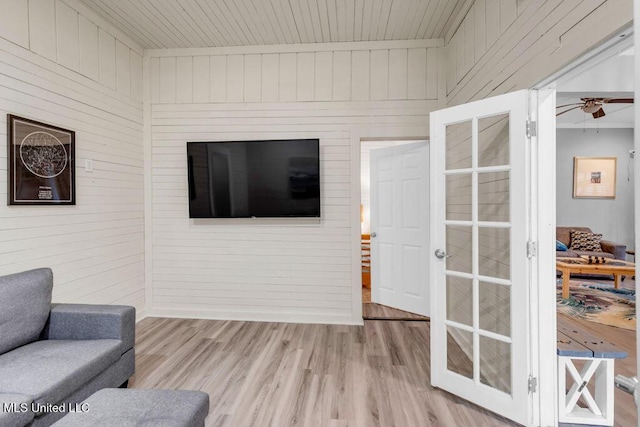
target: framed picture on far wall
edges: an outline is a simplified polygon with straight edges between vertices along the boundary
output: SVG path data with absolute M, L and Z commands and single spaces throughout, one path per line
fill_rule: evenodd
M 7 118 L 8 130 L 8 205 L 75 205 L 75 132 L 43 123 L 9 114 Z
M 615 198 L 616 186 L 616 157 L 574 157 L 574 175 L 573 198 Z

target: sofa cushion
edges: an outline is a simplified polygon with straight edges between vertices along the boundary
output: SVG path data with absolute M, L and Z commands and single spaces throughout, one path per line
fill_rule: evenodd
M 570 234 L 571 230 L 585 231 L 590 233 L 593 231 L 589 228 L 585 227 L 561 226 L 557 226 L 556 229 L 556 240 L 560 241 L 566 245 L 570 247 L 571 238 Z
M 82 402 L 87 405 L 87 411 L 70 413 L 52 426 L 59 427 L 112 426 L 185 427 L 198 427 L 203 426 L 209 410 L 209 394 L 200 391 L 184 390 L 150 390 L 128 389 L 101 389 Z
M 1 354 L 37 340 L 44 327 L 49 315 L 52 294 L 53 276 L 51 269 L 43 268 L 0 277 L 0 354 Z
M 0 426 L 25 426 L 30 424 L 34 418 L 34 414 L 31 407 L 32 401 L 31 397 L 20 394 L 0 393 Z
M 597 234 L 576 230 L 571 230 L 571 242 L 570 249 L 580 251 L 602 252 L 601 244 L 600 243 L 602 239 L 602 234 Z
M 570 250 L 564 251 L 556 251 L 556 257 L 559 258 L 559 257 L 566 258 L 574 258 L 578 257 L 578 254 L 576 252 L 569 249 Z
M 90 340 L 80 341 L 46 340 L 29 344 L 4 354 L 0 356 L 0 389 L 4 392 L 18 393 L 31 396 L 36 404 L 55 404 L 62 401 L 66 397 L 79 389 L 86 383 L 113 364 L 122 356 L 122 342 L 118 340 Z

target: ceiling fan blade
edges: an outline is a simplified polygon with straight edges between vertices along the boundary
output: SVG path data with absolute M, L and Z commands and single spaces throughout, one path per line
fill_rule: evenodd
M 580 105 L 566 110 L 556 114 L 556 117 L 559 116 L 568 112 L 576 109 L 581 108 L 582 104 L 580 104 Z
M 610 99 L 606 99 L 602 101 L 605 103 L 634 103 L 634 98 L 612 98 Z
M 592 114 L 594 119 L 597 119 L 605 116 L 606 115 L 603 109 L 601 107 L 600 109 L 593 113 Z
M 571 103 L 573 104 L 568 104 L 562 105 L 555 107 L 558 109 L 571 106 L 580 106 L 585 104 L 583 103 Z

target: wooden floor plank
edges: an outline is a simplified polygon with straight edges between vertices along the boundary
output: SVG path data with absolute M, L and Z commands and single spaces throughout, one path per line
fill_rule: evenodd
M 510 426 L 515 424 L 444 391 L 432 388 L 430 384 L 430 352 L 429 345 L 430 323 L 422 321 L 366 321 L 363 326 L 296 324 L 177 319 L 147 318 L 138 324 L 136 344 L 136 374 L 129 384 L 134 388 L 199 389 L 210 394 L 210 411 L 206 426 L 261 426 L 268 425 L 291 426 L 467 426 Z M 606 338 L 630 354 L 626 359 L 616 361 L 615 372 L 630 376 L 635 375 L 635 332 L 571 318 L 589 332 Z M 636 414 L 631 397 L 616 389 L 615 394 L 616 426 L 636 425 Z M 464 358 L 452 361 L 460 371 L 465 371 Z M 624 286 L 634 286 L 626 280 Z
M 412 322 L 365 321 L 365 326 L 322 325 L 146 318 L 138 324 L 136 374 L 130 382 L 131 388 L 198 389 L 210 394 L 210 409 L 207 426 L 409 426 L 478 425 L 509 426 L 515 424 L 440 390 L 431 387 L 429 377 L 429 322 Z

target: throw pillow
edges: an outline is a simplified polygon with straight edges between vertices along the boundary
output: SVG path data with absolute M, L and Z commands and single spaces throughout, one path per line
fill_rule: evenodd
M 602 252 L 601 244 L 602 234 L 596 234 L 584 231 L 570 230 L 571 240 L 570 249 L 574 250 L 583 251 Z
M 556 251 L 567 251 L 568 249 L 566 245 L 558 240 L 556 240 Z

